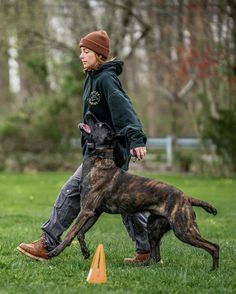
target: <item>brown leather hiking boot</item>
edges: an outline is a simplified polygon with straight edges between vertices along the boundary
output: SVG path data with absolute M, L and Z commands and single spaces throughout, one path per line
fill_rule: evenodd
M 31 244 L 21 243 L 17 248 L 20 252 L 34 259 L 41 261 L 45 261 L 50 259 L 50 257 L 48 255 L 49 250 L 47 248 L 45 235 L 43 234 L 40 238 L 39 240 L 35 241 L 32 243 Z
M 148 264 L 148 263 L 150 259 L 150 252 L 145 252 L 143 253 L 137 253 L 135 257 L 131 258 L 125 258 L 124 261 L 126 264 Z

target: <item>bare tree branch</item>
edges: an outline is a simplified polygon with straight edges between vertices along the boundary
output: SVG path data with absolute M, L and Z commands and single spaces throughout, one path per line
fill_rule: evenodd
M 179 98 L 183 98 L 192 88 L 194 84 L 194 80 L 192 79 L 190 79 L 184 87 L 178 92 L 178 96 Z

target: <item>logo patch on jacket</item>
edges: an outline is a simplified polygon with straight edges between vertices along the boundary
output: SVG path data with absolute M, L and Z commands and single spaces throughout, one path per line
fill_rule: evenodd
M 92 91 L 89 98 L 89 104 L 93 105 L 97 105 L 99 103 L 101 98 L 99 93 L 96 91 Z

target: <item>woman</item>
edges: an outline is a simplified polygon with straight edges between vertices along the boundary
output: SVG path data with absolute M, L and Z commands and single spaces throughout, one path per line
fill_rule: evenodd
M 80 58 L 87 76 L 84 87 L 84 115 L 89 109 L 100 121 L 105 122 L 109 125 L 117 132 L 121 133 L 125 139 L 119 141 L 113 155 L 117 166 L 127 170 L 131 154 L 142 160 L 146 153 L 146 137 L 142 130 L 142 126 L 134 110 L 130 99 L 123 89 L 118 77 L 122 71 L 123 62 L 114 60 L 107 61 L 110 49 L 110 41 L 106 32 L 102 30 L 90 33 L 80 40 L 80 47 L 81 51 Z M 54 205 L 51 217 L 42 227 L 43 233 L 40 239 L 30 244 L 21 243 L 17 249 L 29 257 L 39 260 L 49 260 L 48 253 L 60 243 L 62 233 L 69 227 L 80 211 L 80 195 L 79 190 L 82 168 L 81 164 L 72 177 L 64 185 Z M 131 237 L 136 243 L 136 256 L 133 258 L 126 258 L 124 262 L 133 263 L 141 263 L 147 261 L 150 256 L 150 248 L 148 240 L 146 224 L 147 220 L 145 214 L 140 213 L 129 215 L 122 215 L 123 221 Z M 82 148 L 86 149 L 86 142 L 82 139 Z

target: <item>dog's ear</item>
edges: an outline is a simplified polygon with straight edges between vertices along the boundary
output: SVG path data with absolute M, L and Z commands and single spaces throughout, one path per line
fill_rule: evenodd
M 111 130 L 112 131 L 109 131 L 106 135 L 106 141 L 109 142 L 113 142 L 119 140 L 119 138 L 123 137 L 124 139 L 124 136 L 118 133 L 118 134 L 116 133 Z

